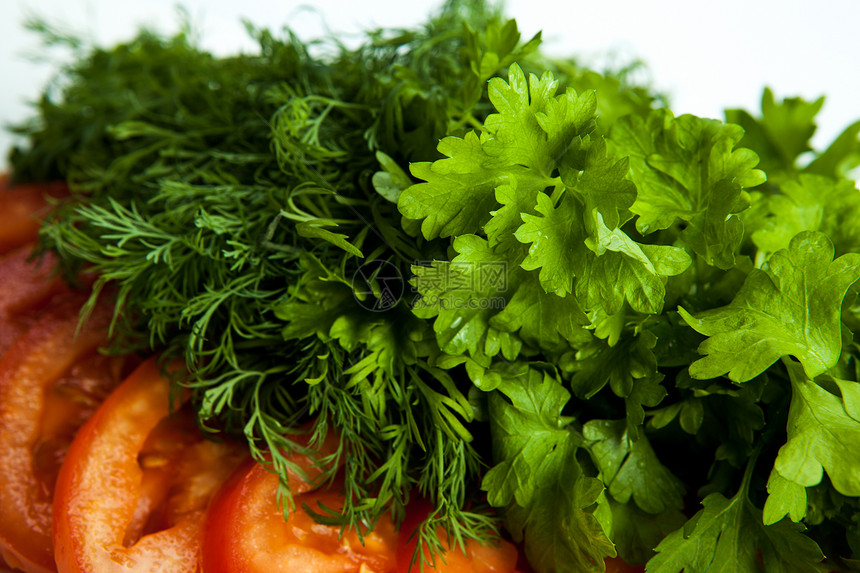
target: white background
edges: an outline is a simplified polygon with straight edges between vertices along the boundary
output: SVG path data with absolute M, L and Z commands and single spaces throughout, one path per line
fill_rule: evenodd
M 700 2 L 696 0 L 508 0 L 506 14 L 517 19 L 525 37 L 544 30 L 544 50 L 557 55 L 574 55 L 602 63 L 610 52 L 622 63 L 639 57 L 648 64 L 653 86 L 670 94 L 674 112 L 722 118 L 725 107 L 742 107 L 757 111 L 763 86 L 772 86 L 778 98 L 797 95 L 809 98 L 828 95 L 813 142 L 818 148 L 827 144 L 848 124 L 860 118 L 860 0 L 729 0 Z M 150 0 L 131 2 L 111 0 L 0 0 L 4 8 L 0 23 L 0 126 L 19 121 L 31 114 L 25 102 L 36 98 L 56 66 L 29 61 L 31 56 L 47 56 L 61 62 L 64 54 L 41 50 L 37 36 L 22 29 L 27 14 L 40 14 L 56 24 L 78 31 L 104 45 L 129 38 L 141 23 L 168 33 L 177 30 L 177 4 L 185 5 L 203 38 L 203 46 L 218 53 L 254 50 L 240 22 L 242 18 L 275 30 L 288 23 L 305 38 L 321 34 L 324 21 L 332 31 L 351 34 L 377 26 L 410 27 L 421 23 L 442 1 L 410 2 L 406 0 L 282 0 L 275 2 L 256 0 Z M 4 167 L 12 137 L 4 131 L 0 135 L 0 170 Z

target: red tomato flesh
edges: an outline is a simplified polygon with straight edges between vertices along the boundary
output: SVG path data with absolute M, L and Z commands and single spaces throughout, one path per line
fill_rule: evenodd
M 35 318 L 53 296 L 65 290 L 60 280 L 52 277 L 55 259 L 48 255 L 41 262 L 27 261 L 32 250 L 32 245 L 24 245 L 0 257 L 0 358 L 11 347 L 14 342 L 33 322 Z
M 52 304 L 27 331 L 18 338 L 0 362 L 0 515 L 0 550 L 9 564 L 27 571 L 54 571 L 52 546 L 51 505 L 59 465 L 79 425 L 94 411 L 95 407 L 119 380 L 119 363 L 97 355 L 96 350 L 105 340 L 109 314 L 104 307 L 99 307 L 92 316 L 87 328 L 78 333 L 78 312 L 86 297 L 82 296 L 68 296 Z
M 202 534 L 202 572 L 207 573 L 244 573 L 267 572 L 314 573 L 385 573 L 393 571 L 397 538 L 392 521 L 383 518 L 372 532 L 365 532 L 362 540 L 356 531 L 347 531 L 341 536 L 339 527 L 318 524 L 303 508 L 303 504 L 319 512 L 319 504 L 339 511 L 344 501 L 336 484 L 327 489 L 312 490 L 312 485 L 296 475 L 290 475 L 289 486 L 293 493 L 296 507 L 287 520 L 277 502 L 278 476 L 258 463 L 250 460 L 234 473 L 214 498 L 207 512 Z M 321 469 L 315 461 L 305 456 L 296 456 L 292 459 L 312 480 L 320 475 Z M 331 453 L 337 445 L 337 438 L 329 435 L 321 449 L 321 456 Z
M 0 174 L 0 202 L 4 206 L 0 211 L 0 253 L 33 241 L 37 234 L 40 224 L 39 219 L 47 213 L 50 208 L 47 198 L 51 197 L 58 198 L 68 195 L 68 188 L 64 182 L 23 184 L 10 187 L 9 176 Z
M 211 495 L 245 455 L 235 444 L 206 441 L 189 423 L 190 415 L 188 411 L 171 412 L 171 383 L 162 376 L 153 359 L 143 364 L 113 392 L 79 432 L 71 446 L 57 481 L 53 515 L 55 559 L 59 572 L 105 572 L 118 571 L 163 572 L 196 571 L 198 567 L 200 520 Z
M 412 531 L 429 513 L 429 504 L 422 502 L 410 505 L 401 531 L 397 531 L 390 519 L 384 516 L 371 532 L 363 532 L 363 541 L 355 531 L 341 532 L 341 527 L 319 524 L 302 508 L 306 506 L 320 512 L 319 504 L 335 510 L 341 509 L 344 499 L 337 481 L 327 489 L 311 490 L 311 485 L 294 475 L 290 476 L 289 485 L 294 495 L 296 508 L 285 522 L 282 508 L 275 502 L 279 478 L 267 468 L 250 461 L 238 469 L 215 496 L 205 518 L 202 536 L 202 573 L 267 573 L 271 572 L 310 573 L 402 573 L 419 571 L 418 565 L 409 569 L 416 544 L 414 539 L 408 540 Z M 512 544 L 502 541 L 497 545 L 466 544 L 466 551 L 452 550 L 436 560 L 435 567 L 424 566 L 424 571 L 455 573 L 516 573 L 517 551 Z M 321 470 L 308 457 L 298 456 L 293 459 L 313 480 Z M 334 449 L 331 436 L 322 449 L 323 456 Z
M 449 573 L 519 573 L 517 568 L 518 558 L 518 550 L 513 544 L 500 539 L 497 544 L 484 545 L 473 541 L 466 541 L 465 552 L 457 547 L 452 547 L 442 555 L 436 557 L 432 564 L 429 555 L 425 552 L 424 572 Z M 431 504 L 426 500 L 421 499 L 411 503 L 407 509 L 407 515 L 401 528 L 401 541 L 398 548 L 396 573 L 418 573 L 422 571 L 415 555 L 418 540 L 415 534 L 416 529 L 432 510 Z M 445 544 L 446 536 L 441 527 L 436 533 Z

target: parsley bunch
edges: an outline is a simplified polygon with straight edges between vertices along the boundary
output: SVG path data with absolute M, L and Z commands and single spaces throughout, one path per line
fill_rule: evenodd
M 835 555 L 849 555 L 856 545 L 859 435 L 853 397 L 860 389 L 851 325 L 856 325 L 855 284 L 860 278 L 860 244 L 856 239 L 860 193 L 839 171 L 858 160 L 857 124 L 801 169 L 798 160 L 812 132 L 811 119 L 785 109 L 803 104 L 791 99 L 778 106 L 766 92 L 763 119 L 732 111 L 747 122 L 751 136 L 785 129 L 806 134 L 783 169 L 774 169 L 769 184 L 740 126 L 691 116 L 674 117 L 666 108 L 624 116 L 601 133 L 593 92 L 562 91 L 552 73 L 528 77 L 514 64 L 507 80 L 491 79 L 488 94 L 496 109 L 479 132 L 441 140 L 441 161 L 412 164 L 412 175 L 422 180 L 399 195 L 402 214 L 420 220 L 424 238 L 449 237 L 454 257 L 413 268 L 421 296 L 415 313 L 432 321 L 446 364 L 462 364 L 483 397 L 492 431 L 493 465 L 481 481 L 492 505 L 504 509 L 505 525 L 518 538 L 524 538 L 532 562 L 539 571 L 600 571 L 603 558 L 619 554 L 630 562 L 648 561 L 648 571 L 814 571 L 824 556 L 814 538 Z M 461 276 L 498 263 L 507 269 L 505 284 L 474 287 Z M 684 524 L 683 511 L 700 497 L 705 508 Z M 424 279 L 441 271 L 449 277 L 445 286 Z M 464 304 L 501 298 L 498 305 Z M 835 522 L 848 526 L 834 537 Z M 821 496 L 810 506 L 808 490 Z
M 84 269 L 98 273 L 95 295 L 115 298 L 115 347 L 146 348 L 186 358 L 202 427 L 245 436 L 253 455 L 285 477 L 296 434 L 309 424 L 317 444 L 331 427 L 338 431 L 347 498 L 343 512 L 318 512 L 317 519 L 349 526 L 372 524 L 388 511 L 399 521 L 414 490 L 429 497 L 436 508 L 421 526 L 422 561 L 468 539 L 490 541 L 503 524 L 539 573 L 602 571 L 604 558 L 616 555 L 658 573 L 718 571 L 817 571 L 826 555 L 830 567 L 857 568 L 860 545 L 860 349 L 852 338 L 860 329 L 860 192 L 848 175 L 860 162 L 859 121 L 821 152 L 808 145 L 822 101 L 778 100 L 766 90 L 759 118 L 739 109 L 726 111 L 727 122 L 671 113 L 661 96 L 629 82 L 626 70 L 602 73 L 541 55 L 538 36 L 523 42 L 515 23 L 481 2 L 451 1 L 421 30 L 373 30 L 359 49 L 253 29 L 260 53 L 219 59 L 197 48 L 187 32 L 167 40 L 145 31 L 130 43 L 83 54 L 38 103 L 39 117 L 18 129 L 31 143 L 10 156 L 16 178 L 67 178 L 75 193 L 42 227 L 43 248 L 56 251 L 71 276 Z

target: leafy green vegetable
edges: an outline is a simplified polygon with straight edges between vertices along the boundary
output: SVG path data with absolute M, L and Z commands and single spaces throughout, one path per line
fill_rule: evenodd
M 822 231 L 832 240 L 838 254 L 860 251 L 860 222 L 856 218 L 860 210 L 860 195 L 853 186 L 851 181 L 838 181 L 818 175 L 802 174 L 780 186 L 780 193 L 770 196 L 767 202 L 768 216 L 751 236 L 754 242 L 763 253 L 772 253 L 789 246 L 790 239 L 802 231 Z
M 664 537 L 684 524 L 685 518 L 681 511 L 673 510 L 657 514 L 649 514 L 641 510 L 634 504 L 615 503 L 610 498 L 610 506 L 612 510 L 612 528 L 611 537 L 615 544 L 618 555 L 625 563 L 645 563 L 653 554 L 653 549 Z
M 616 555 L 613 546 L 593 508 L 603 487 L 599 480 L 585 475 L 575 455 L 582 444 L 582 439 L 566 427 L 568 420 L 561 416 L 561 411 L 570 396 L 558 381 L 548 374 L 529 369 L 518 369 L 505 375 L 497 393 L 490 397 L 491 423 L 495 431 L 494 456 L 498 463 L 484 477 L 482 488 L 487 491 L 490 503 L 497 506 L 510 505 L 507 522 L 514 538 L 525 538 L 530 563 L 541 569 L 552 570 L 560 563 L 578 571 L 601 571 L 603 558 Z
M 631 440 L 624 421 L 591 420 L 584 425 L 584 438 L 593 441 L 590 450 L 595 464 L 600 471 L 602 480 L 611 496 L 620 503 L 628 503 L 632 498 L 638 507 L 647 513 L 657 514 L 672 510 L 680 510 L 683 506 L 683 484 L 659 462 L 646 437 L 642 436 L 635 441 Z
M 741 488 L 730 500 L 719 493 L 712 493 L 702 501 L 703 508 L 681 528 L 669 534 L 656 548 L 657 555 L 648 562 L 648 573 L 667 573 L 717 571 L 817 572 L 823 555 L 813 541 L 802 534 L 803 527 L 784 520 L 771 525 L 762 525 L 761 511 L 753 505 L 748 496 L 750 468 Z
M 736 147 L 744 132 L 737 126 L 687 115 L 675 118 L 666 110 L 658 110 L 646 117 L 632 116 L 619 121 L 610 140 L 617 152 L 631 155 L 631 177 L 637 186 L 637 198 L 631 209 L 638 217 L 636 224 L 638 231 L 644 234 L 671 227 L 679 218 L 686 223 L 680 238 L 686 246 L 708 264 L 726 270 L 734 266 L 736 253 L 743 235 L 743 226 L 736 214 L 749 207 L 749 200 L 743 188 L 761 184 L 765 178 L 763 172 L 754 168 L 758 162 L 758 156 L 749 149 Z
M 501 533 L 521 542 L 535 573 L 603 571 L 605 557 L 617 555 L 659 573 L 809 571 L 855 567 L 860 560 L 860 345 L 860 191 L 848 175 L 860 162 L 860 121 L 850 125 L 827 149 L 815 150 L 810 141 L 823 100 L 782 99 L 765 90 L 760 117 L 739 109 L 726 111 L 727 122 L 671 113 L 665 98 L 631 81 L 638 65 L 603 73 L 539 52 L 540 34 L 523 42 L 515 22 L 481 1 L 451 0 L 423 27 L 413 30 L 371 30 L 356 49 L 329 37 L 307 43 L 288 30 L 281 35 L 248 27 L 261 49 L 250 54 L 218 58 L 195 46 L 189 29 L 168 40 L 145 30 L 126 44 L 97 49 L 38 24 L 46 39 L 72 45 L 76 59 L 36 104 L 37 116 L 15 128 L 29 143 L 10 154 L 16 180 L 67 179 L 74 193 L 43 225 L 41 249 L 57 252 L 69 279 L 86 269 L 97 275 L 94 299 L 107 296 L 116 306 L 112 344 L 116 351 L 143 349 L 186 359 L 201 427 L 246 438 L 252 454 L 283 477 L 280 495 L 289 497 L 286 478 L 297 432 L 310 431 L 314 448 L 330 428 L 339 432 L 340 446 L 331 458 L 345 466 L 345 507 L 316 517 L 345 527 L 374 524 L 386 512 L 399 521 L 416 491 L 436 506 L 418 530 L 421 563 L 469 539 L 491 542 Z
M 833 243 L 824 235 L 804 231 L 793 238 L 788 248 L 777 252 L 768 261 L 768 269 L 752 271 L 730 306 L 713 309 L 694 317 L 682 308 L 678 310 L 686 321 L 699 332 L 710 337 L 698 349 L 706 356 L 691 365 L 690 372 L 695 378 L 712 378 L 727 373 L 735 382 L 745 382 L 760 374 L 780 357 L 792 355 L 799 359 L 808 377 L 815 377 L 837 364 L 841 351 L 841 305 L 848 288 L 860 278 L 860 253 L 849 253 L 833 261 Z
M 402 166 L 409 160 L 434 158 L 437 138 L 485 119 L 484 81 L 535 49 L 538 39 L 520 44 L 516 25 L 488 6 L 451 3 L 424 28 L 390 37 L 385 31 L 369 32 L 366 44 L 352 51 L 330 38 L 333 57 L 312 57 L 308 46 L 289 31 L 282 40 L 266 30 L 249 29 L 260 45 L 259 53 L 217 59 L 191 43 L 187 32 L 168 40 L 146 31 L 128 43 L 84 54 L 67 70 L 60 95 L 46 94 L 39 103 L 40 116 L 17 129 L 30 137 L 30 148 L 12 153 L 15 176 L 20 179 L 65 177 L 71 182 L 76 198 L 60 208 L 43 229 L 44 247 L 58 251 L 71 276 L 84 267 L 98 273 L 95 296 L 115 296 L 116 349 L 144 347 L 183 357 L 196 377 L 192 384 L 201 423 L 210 430 L 244 434 L 254 455 L 282 475 L 284 496 L 295 427 L 312 417 L 316 440 L 335 425 L 342 441 L 336 457 L 345 463 L 348 501 L 341 524 L 374 523 L 386 512 L 401 518 L 412 490 L 417 488 L 440 508 L 422 527 L 430 533 L 443 524 L 454 541 L 492 536 L 497 525 L 490 515 L 468 509 L 481 461 L 466 427 L 475 416 L 466 396 L 469 381 L 455 379 L 432 363 L 439 351 L 425 323 L 411 316 L 406 300 L 387 300 L 391 312 L 378 312 L 385 293 L 380 277 L 361 261 L 389 264 L 395 277 L 405 275 L 412 261 L 431 258 L 439 249 L 412 239 L 401 225 L 393 200 L 411 182 Z M 435 552 L 441 544 L 434 534 L 424 539 Z
M 788 98 L 778 104 L 771 88 L 765 88 L 761 102 L 762 116 L 759 122 L 744 110 L 731 110 L 726 112 L 727 120 L 744 128 L 744 144 L 760 151 L 764 158 L 761 167 L 769 174 L 795 169 L 798 158 L 803 154 L 812 150 L 810 140 L 816 130 L 815 117 L 824 105 L 824 98 L 820 97 L 815 102 L 808 102 L 800 98 Z
M 860 480 L 857 468 L 844 462 L 853 456 L 860 438 L 860 412 L 857 401 L 860 396 L 860 386 L 857 381 L 834 380 L 842 396 L 835 396 L 802 374 L 795 364 L 788 365 L 792 386 L 792 403 L 787 425 L 788 431 L 787 441 L 780 449 L 774 464 L 774 470 L 784 480 L 806 487 L 816 485 L 822 481 L 822 472 L 826 470 L 833 487 L 842 494 L 855 497 L 860 496 Z

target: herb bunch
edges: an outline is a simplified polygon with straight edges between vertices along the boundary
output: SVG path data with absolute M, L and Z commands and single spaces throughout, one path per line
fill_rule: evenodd
M 121 353 L 140 348 L 186 359 L 201 425 L 210 431 L 244 435 L 254 456 L 286 479 L 293 451 L 313 450 L 333 426 L 341 439 L 327 478 L 342 466 L 348 503 L 341 514 L 316 517 L 359 529 L 389 511 L 399 522 L 414 491 L 431 498 L 437 510 L 425 521 L 421 534 L 430 558 L 444 546 L 434 532 L 442 525 L 452 544 L 495 537 L 498 525 L 473 488 L 484 462 L 472 445 L 469 382 L 434 366 L 439 352 L 428 323 L 413 316 L 406 298 L 378 313 L 378 281 L 367 260 L 405 275 L 412 260 L 431 259 L 440 248 L 404 233 L 394 199 L 410 179 L 397 164 L 436 157 L 435 140 L 480 124 L 488 110 L 485 80 L 536 49 L 537 39 L 522 44 L 515 24 L 490 6 L 452 1 L 422 30 L 372 31 L 363 46 L 351 51 L 332 39 L 306 43 L 287 30 L 282 37 L 248 26 L 260 46 L 259 53 L 218 59 L 195 45 L 190 28 L 167 40 L 146 30 L 128 43 L 87 53 L 74 41 L 79 57 L 37 104 L 38 117 L 14 129 L 29 138 L 29 148 L 11 153 L 14 176 L 20 180 L 66 178 L 73 188 L 73 199 L 59 207 L 41 231 L 43 247 L 57 252 L 70 278 L 88 270 L 98 275 L 91 304 L 100 296 L 115 297 L 114 346 Z M 304 449 L 292 438 L 311 422 L 314 440 Z M 68 41 L 43 23 L 35 23 L 48 39 Z M 284 484 L 285 508 L 291 507 L 290 493 Z
M 761 116 L 729 109 L 726 122 L 672 113 L 660 95 L 630 83 L 625 72 L 599 73 L 539 53 L 540 35 L 526 41 L 497 8 L 466 0 L 450 2 L 421 30 L 374 30 L 356 50 L 330 39 L 306 44 L 293 34 L 249 28 L 261 45 L 258 53 L 218 59 L 195 46 L 188 31 L 168 40 L 145 31 L 128 44 L 88 52 L 64 72 L 59 93 L 45 93 L 36 119 L 17 128 L 30 142 L 11 156 L 15 178 L 69 180 L 75 194 L 43 225 L 42 248 L 57 251 L 70 277 L 85 269 L 98 275 L 94 297 L 115 297 L 115 348 L 146 348 L 186 359 L 202 427 L 245 436 L 253 455 L 285 478 L 296 433 L 312 429 L 312 450 L 332 427 L 341 438 L 335 457 L 345 468 L 347 502 L 342 512 L 318 511 L 317 519 L 349 526 L 374 523 L 387 511 L 399 522 L 412 491 L 429 497 L 435 508 L 420 529 L 423 561 L 466 539 L 492 540 L 502 523 L 539 572 L 602 571 L 606 556 L 648 565 L 648 572 L 816 571 L 826 555 L 830 565 L 856 569 L 860 488 L 860 371 L 854 334 L 860 329 L 860 193 L 848 175 L 860 162 L 859 121 L 823 151 L 810 149 L 820 102 L 763 97 Z

